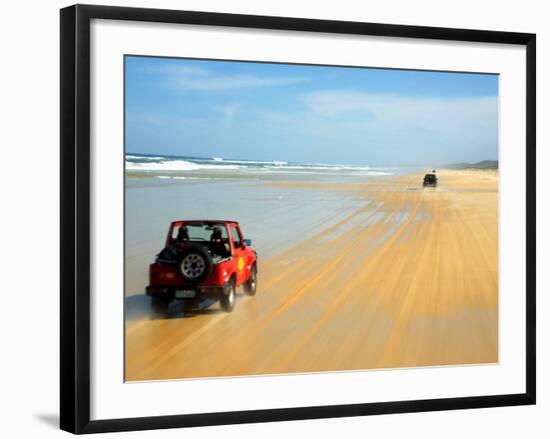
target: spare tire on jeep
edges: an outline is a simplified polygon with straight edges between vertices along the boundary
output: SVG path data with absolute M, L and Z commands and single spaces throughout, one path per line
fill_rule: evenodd
M 202 246 L 193 244 L 190 244 L 182 249 L 178 258 L 178 266 L 181 274 L 188 282 L 198 282 L 207 278 L 210 274 L 212 272 L 213 264 L 212 258 L 208 251 Z

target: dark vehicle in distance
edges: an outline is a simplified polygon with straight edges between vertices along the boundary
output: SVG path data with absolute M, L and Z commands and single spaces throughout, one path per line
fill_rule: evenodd
M 437 178 L 435 174 L 431 173 L 427 174 L 425 174 L 423 182 L 423 187 L 436 187 L 437 185 Z

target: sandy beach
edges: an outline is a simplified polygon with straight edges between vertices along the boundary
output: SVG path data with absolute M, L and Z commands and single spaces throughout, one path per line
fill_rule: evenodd
M 422 174 L 372 177 L 341 182 L 305 180 L 284 180 L 208 183 L 224 190 L 218 204 L 198 182 L 131 178 L 127 182 L 127 219 L 132 212 L 141 211 L 140 219 L 126 225 L 126 339 L 125 363 L 126 381 L 312 372 L 487 363 L 498 363 L 498 172 L 493 170 L 438 170 L 439 187 L 422 189 Z M 225 314 L 216 303 L 202 310 L 185 312 L 175 301 L 167 318 L 152 319 L 147 315 L 148 298 L 142 294 L 147 281 L 146 267 L 161 247 L 170 220 L 188 215 L 176 204 L 156 215 L 155 204 L 165 205 L 190 193 L 200 198 L 204 210 L 195 214 L 241 221 L 244 233 L 259 253 L 258 294 L 252 298 L 239 293 L 234 312 Z

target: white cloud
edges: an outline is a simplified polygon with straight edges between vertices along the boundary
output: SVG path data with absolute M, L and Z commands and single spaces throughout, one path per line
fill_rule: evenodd
M 222 105 L 224 106 L 215 107 L 214 109 L 222 114 L 227 118 L 233 118 L 234 116 L 243 106 L 241 103 L 230 103 L 232 104 Z
M 468 114 L 477 115 L 484 113 L 495 113 L 497 97 L 420 97 L 391 94 L 356 92 L 352 90 L 326 90 L 311 93 L 302 97 L 302 101 L 311 112 L 324 116 L 336 116 L 344 113 L 361 112 L 367 112 L 380 119 L 412 118 L 416 121 L 427 116 L 438 118 L 449 114 L 467 116 Z
M 235 89 L 240 89 L 281 86 L 299 83 L 307 81 L 307 78 L 301 77 L 274 77 L 257 75 L 241 74 L 227 74 L 215 72 L 198 66 L 175 66 L 166 65 L 162 66 L 149 66 L 144 69 L 145 73 L 164 75 L 172 84 L 179 88 L 184 90 L 201 91 L 219 91 Z
M 338 120 L 359 123 L 370 127 L 370 132 L 385 132 L 389 136 L 394 131 L 409 132 L 411 136 L 423 133 L 427 140 L 431 137 L 459 138 L 476 143 L 481 139 L 496 139 L 498 114 L 498 97 L 446 97 L 406 96 L 391 94 L 357 92 L 350 90 L 327 90 L 308 94 L 302 97 L 302 101 L 311 114 L 327 120 Z
M 210 74 L 202 75 L 179 75 L 176 81 L 178 87 L 185 90 L 208 91 L 217 91 L 233 89 L 268 87 L 288 85 L 305 81 L 305 78 L 295 77 L 280 78 L 270 77 L 266 77 L 240 74 L 236 75 Z
M 155 64 L 151 65 L 142 66 L 140 70 L 144 73 L 151 74 L 174 75 L 201 75 L 208 74 L 208 71 L 202 67 L 189 65 L 170 65 Z

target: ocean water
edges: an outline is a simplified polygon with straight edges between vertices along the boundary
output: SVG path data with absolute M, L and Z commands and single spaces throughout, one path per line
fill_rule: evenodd
M 328 182 L 343 182 L 368 177 L 387 177 L 399 174 L 403 171 L 402 168 L 389 167 L 375 167 L 346 164 L 300 163 L 281 161 L 263 161 L 230 159 L 213 157 L 209 158 L 186 157 L 136 154 L 128 153 L 126 157 L 126 174 L 132 176 L 153 176 L 157 178 L 192 179 L 240 179 L 279 180 L 283 179 L 292 180 L 320 180 Z

